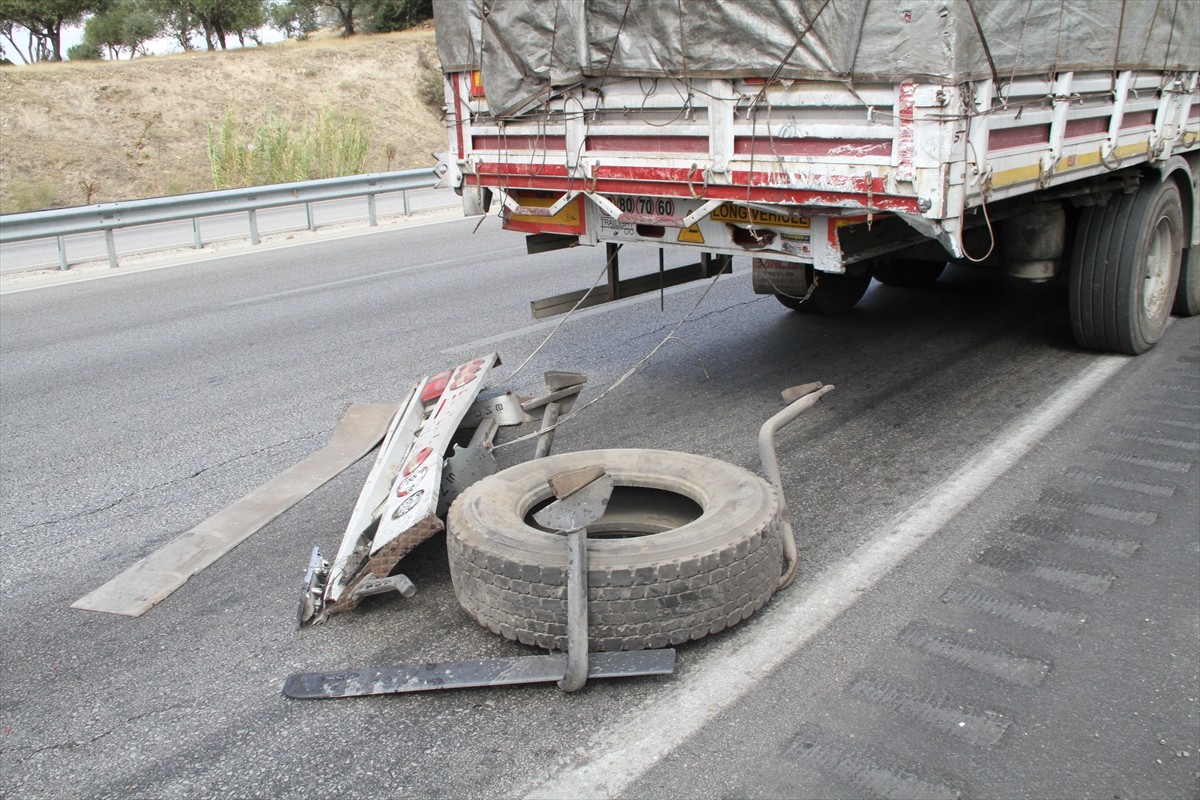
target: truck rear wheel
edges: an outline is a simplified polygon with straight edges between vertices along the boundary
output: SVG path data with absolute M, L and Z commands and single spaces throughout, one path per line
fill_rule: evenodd
M 1194 246 L 1187 249 L 1181 263 L 1181 271 L 1173 311 L 1177 316 L 1194 316 L 1200 313 L 1200 258 L 1197 253 L 1200 248 Z
M 901 258 L 881 259 L 872 266 L 872 276 L 884 285 L 895 287 L 926 288 L 933 285 L 944 272 L 946 264 L 932 261 L 923 261 Z
M 1085 208 L 1081 213 L 1070 264 L 1069 303 L 1072 328 L 1076 342 L 1085 348 L 1134 355 L 1147 351 L 1161 338 L 1170 315 L 1177 288 L 1183 241 L 1182 203 L 1174 182 L 1144 181 L 1135 193 L 1113 195 L 1105 205 Z
M 589 649 L 606 651 L 656 648 L 700 638 L 733 625 L 750 616 L 770 598 L 779 583 L 782 563 L 782 510 L 773 487 L 753 473 L 729 463 L 692 454 L 639 449 L 565 453 L 520 464 L 478 481 L 453 503 L 447 519 L 447 551 L 453 586 L 460 605 L 481 625 L 508 638 L 548 649 L 566 648 L 566 536 L 537 527 L 532 515 L 554 499 L 547 481 L 556 472 L 599 465 L 613 477 L 615 490 L 603 517 L 587 527 Z
M 825 273 L 810 274 L 810 280 L 816 280 L 816 285 L 806 299 L 801 299 L 783 295 L 776 295 L 777 300 L 786 307 L 795 311 L 825 315 L 841 314 L 850 310 L 859 302 L 867 290 L 871 281 L 871 273 L 867 271 L 860 275 Z M 810 273 L 815 273 L 809 266 Z

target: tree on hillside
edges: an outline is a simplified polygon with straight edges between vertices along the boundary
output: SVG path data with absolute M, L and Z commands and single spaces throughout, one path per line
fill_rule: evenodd
M 29 30 L 8 19 L 0 19 L 0 34 L 8 43 L 7 48 L 0 42 L 0 54 L 6 54 L 10 51 L 16 55 L 23 63 L 28 64 L 44 58 L 39 58 L 41 43 Z
M 354 35 L 356 22 L 355 15 L 357 11 L 363 8 L 366 4 L 365 0 L 318 0 L 317 4 L 332 10 L 337 16 L 337 23 L 342 29 L 342 37 L 348 37 Z
M 190 12 L 182 4 L 168 0 L 147 0 L 150 7 L 159 14 L 164 23 L 163 35 L 168 36 L 174 40 L 183 51 L 190 51 L 195 49 L 193 38 L 197 31 L 197 24 Z
M 368 26 L 372 32 L 388 32 L 405 30 L 433 17 L 432 0 L 375 0 Z
M 165 29 L 165 20 L 143 0 L 114 0 L 109 7 L 89 17 L 84 25 L 83 42 L 77 51 L 74 47 L 68 52 L 72 59 L 90 57 L 93 51 L 97 53 L 105 50 L 113 60 L 119 59 L 122 52 L 127 51 L 130 58 L 145 50 L 145 43 L 160 35 Z
M 315 3 L 307 0 L 284 0 L 270 4 L 269 9 L 269 25 L 280 32 L 288 39 L 307 39 L 309 35 L 320 27 L 318 10 Z
M 63 61 L 61 42 L 63 25 L 80 23 L 86 13 L 97 10 L 105 5 L 105 0 L 0 0 L 0 30 L 6 30 L 6 36 L 15 48 L 16 42 L 13 36 L 16 26 L 25 27 L 34 42 L 27 53 L 17 52 L 23 59 L 28 55 L 27 63 L 34 60 Z
M 422 21 L 432 17 L 432 0 L 284 0 L 281 4 L 273 8 L 273 13 L 280 16 L 279 24 L 273 22 L 273 26 L 287 33 L 285 26 L 294 15 L 305 14 L 316 19 L 321 8 L 330 11 L 343 37 L 350 37 L 360 30 L 375 32 L 387 32 L 406 29 Z
M 267 23 L 267 14 L 264 0 L 146 0 L 167 22 L 166 31 L 186 49 L 191 49 L 190 40 L 193 33 L 198 31 L 202 33 L 207 50 L 227 49 L 229 37 L 236 36 L 243 45 L 247 39 L 258 41 L 256 31 Z

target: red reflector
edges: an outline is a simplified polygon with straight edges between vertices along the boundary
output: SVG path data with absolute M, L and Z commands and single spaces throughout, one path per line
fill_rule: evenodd
M 473 98 L 484 97 L 485 95 L 481 73 L 479 70 L 475 70 L 470 73 L 469 96 Z
M 422 391 L 420 399 L 423 404 L 428 404 L 440 397 L 444 391 L 448 383 L 451 373 L 449 370 L 436 375 L 429 379 Z

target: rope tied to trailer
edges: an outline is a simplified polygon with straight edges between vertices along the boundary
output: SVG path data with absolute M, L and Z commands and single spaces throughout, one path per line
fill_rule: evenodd
M 988 42 L 978 15 L 976 11 L 972 0 L 966 0 L 966 4 L 989 66 L 989 70 L 996 85 L 1000 83 L 997 70 L 990 46 Z
M 747 184 L 747 203 L 751 200 L 757 141 L 758 102 L 766 99 L 767 89 L 776 81 L 789 61 L 830 4 L 832 0 L 825 0 L 810 21 L 805 19 L 802 12 L 800 18 L 805 26 L 796 40 L 754 97 L 750 101 L 746 114 L 751 121 L 749 177 Z M 767 135 L 777 160 L 782 161 L 775 146 L 770 122 L 771 104 L 767 102 Z
M 703 190 L 707 190 L 708 182 L 708 170 L 702 170 L 701 175 L 704 181 L 701 192 L 695 191 L 693 176 L 699 168 L 698 163 L 692 163 L 687 174 L 687 183 L 690 194 L 693 199 L 700 199 L 704 197 Z
M 577 417 L 602 400 L 640 370 L 656 354 L 671 340 L 684 341 L 675 338 L 675 334 L 693 315 L 708 297 L 720 277 L 726 273 L 722 271 L 713 277 L 704 291 L 691 308 L 651 350 L 597 396 L 559 419 L 552 425 L 503 443 L 494 445 L 492 450 L 497 450 L 537 438 L 557 429 L 560 425 Z M 508 378 L 524 368 L 529 361 L 558 331 L 566 321 L 566 316 L 526 360 Z M 581 298 L 567 316 L 569 317 L 585 298 Z M 604 276 L 603 271 L 595 284 Z
M 604 278 L 623 245 L 619 242 L 611 255 L 607 258 L 604 266 L 588 291 L 583 294 L 575 304 L 562 318 L 558 323 L 536 348 L 527 356 L 523 362 L 508 375 L 505 380 L 511 380 L 522 371 L 543 348 L 558 332 L 567 321 L 596 288 Z

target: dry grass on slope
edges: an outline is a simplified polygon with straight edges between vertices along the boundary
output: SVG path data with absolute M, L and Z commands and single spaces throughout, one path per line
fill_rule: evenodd
M 372 172 L 432 165 L 432 152 L 446 149 L 445 133 L 438 114 L 420 99 L 438 69 L 432 30 L 278 44 L 216 53 L 199 52 L 136 59 L 132 61 L 48 64 L 0 69 L 0 213 L 213 190 L 207 151 L 208 132 L 231 112 L 251 130 L 268 110 L 301 125 L 323 109 L 366 119 L 372 130 L 365 171 Z

